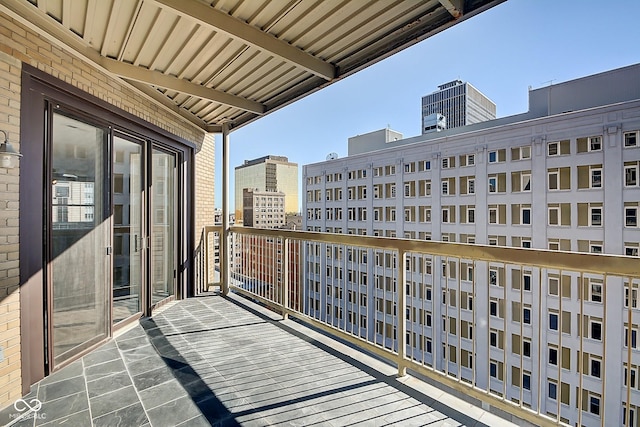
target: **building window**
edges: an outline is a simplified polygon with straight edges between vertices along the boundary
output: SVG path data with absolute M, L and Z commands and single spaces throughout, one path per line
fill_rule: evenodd
M 637 242 L 633 243 L 629 242 L 625 242 L 625 255 L 628 256 L 632 256 L 636 257 L 639 256 L 640 251 L 639 250 L 639 246 Z
M 559 172 L 557 169 L 548 172 L 548 190 L 552 191 L 554 190 L 558 190 L 559 188 Z
M 638 207 L 625 207 L 625 226 L 630 227 L 637 227 L 638 225 Z
M 444 195 L 448 195 L 449 193 L 449 183 L 448 179 L 444 179 L 443 181 L 442 179 L 442 194 Z
M 497 177 L 490 177 L 488 181 L 489 191 L 490 193 L 494 193 L 497 192 Z
M 532 389 L 531 388 L 531 377 L 530 373 L 525 373 L 527 372 L 523 373 L 522 384 L 523 389 L 528 390 Z
M 553 400 L 557 400 L 557 383 L 553 381 L 549 380 L 548 387 L 548 397 Z
M 558 329 L 558 314 L 556 313 L 549 313 L 549 329 L 557 331 Z
M 590 338 L 598 341 L 602 340 L 602 323 L 599 321 L 591 320 L 590 323 Z
M 531 189 L 531 174 L 523 173 L 521 176 L 521 191 L 526 192 L 530 191 Z
M 548 363 L 551 365 L 557 366 L 558 364 L 558 349 L 554 347 L 550 347 L 548 353 Z
M 595 282 L 591 282 L 590 285 L 590 301 L 593 302 L 601 303 L 602 301 L 602 293 L 603 287 L 602 283 Z
M 431 162 L 429 161 L 424 161 L 424 170 L 430 170 L 431 168 Z
M 590 207 L 589 210 L 589 225 L 592 226 L 602 226 L 602 208 L 600 207 Z
M 522 207 L 521 210 L 521 220 L 522 218 L 521 224 L 528 225 L 532 224 L 531 223 L 531 208 L 527 207 Z
M 559 154 L 559 142 L 551 142 L 547 144 L 548 156 L 555 156 Z
M 625 148 L 636 147 L 638 146 L 638 132 L 628 132 L 624 134 L 624 146 Z
M 590 358 L 590 375 L 593 377 L 597 378 L 601 378 L 601 360 L 592 356 Z
M 475 210 L 474 208 L 470 208 L 468 209 L 467 210 L 467 222 L 470 223 L 475 223 Z
M 630 164 L 625 165 L 624 170 L 624 175 L 625 187 L 633 187 L 638 186 L 638 163 Z
M 511 155 L 512 161 L 523 160 L 532 158 L 531 157 L 531 147 L 529 146 L 524 146 L 520 147 L 513 147 L 511 150 Z
M 490 315 L 493 316 L 498 316 L 498 305 L 497 301 L 490 301 Z
M 595 415 L 600 415 L 600 397 L 590 394 L 589 397 L 589 412 Z
M 531 324 L 531 308 L 529 307 L 525 307 L 523 310 L 523 323 L 527 324 Z
M 490 285 L 497 286 L 499 286 L 498 279 L 498 271 L 494 269 L 490 269 L 489 272 L 489 281 Z
M 591 175 L 590 183 L 590 187 L 593 188 L 601 188 L 602 186 L 602 169 L 600 168 L 592 168 L 594 169 L 590 169 L 590 177 Z
M 599 136 L 595 136 L 593 137 L 589 137 L 588 144 L 589 151 L 600 151 L 602 148 L 602 138 Z

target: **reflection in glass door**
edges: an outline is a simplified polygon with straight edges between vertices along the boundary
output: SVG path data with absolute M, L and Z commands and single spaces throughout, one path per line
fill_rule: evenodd
M 143 206 L 142 201 L 142 184 L 143 158 L 141 145 L 123 138 L 116 136 L 114 140 L 113 152 L 114 156 L 113 169 L 113 285 L 113 324 L 121 321 L 141 311 L 141 295 L 143 279 L 142 260 L 144 245 L 144 239 L 142 221 Z
M 106 337 L 108 333 L 108 297 L 106 293 L 109 279 L 109 259 L 106 255 L 111 231 L 105 212 L 105 161 L 107 149 L 107 129 L 94 126 L 56 112 L 53 113 L 51 151 L 50 237 L 48 294 L 49 306 L 49 351 L 54 360 L 51 369 Z
M 151 251 L 150 255 L 151 261 L 151 281 L 152 293 L 151 304 L 153 305 L 168 297 L 175 295 L 175 276 L 176 262 L 175 239 L 176 229 L 175 225 L 176 217 L 175 213 L 176 205 L 176 156 L 154 148 L 152 152 L 150 216 L 151 224 Z

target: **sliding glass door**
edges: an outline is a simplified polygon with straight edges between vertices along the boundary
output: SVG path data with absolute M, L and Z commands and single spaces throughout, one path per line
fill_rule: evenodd
M 151 141 L 132 136 L 105 126 L 99 126 L 57 109 L 52 109 L 49 173 L 52 179 L 49 200 L 49 263 L 47 283 L 48 325 L 47 341 L 49 358 L 49 369 L 53 370 L 111 334 L 111 328 L 150 311 L 157 304 L 176 297 L 179 206 L 178 189 L 177 154 L 162 148 Z
M 166 152 L 154 147 L 152 151 L 151 170 L 150 226 L 151 238 L 150 256 L 151 262 L 151 304 L 154 305 L 163 300 L 175 295 L 176 281 L 176 222 L 177 218 L 176 211 L 177 204 L 176 195 L 176 154 Z
M 108 336 L 108 316 L 109 298 L 106 291 L 110 277 L 109 270 L 110 264 L 108 255 L 111 230 L 106 207 L 105 187 L 107 172 L 108 129 L 78 120 L 55 111 L 52 115 L 49 221 L 49 276 L 48 280 L 49 354 L 53 359 L 53 367 L 79 353 Z
M 113 145 L 113 285 L 112 291 L 113 297 L 113 324 L 117 323 L 130 317 L 142 311 L 143 270 L 143 259 L 146 235 L 143 225 L 143 212 L 144 208 L 143 197 L 144 192 L 143 187 L 143 142 L 121 136 L 116 134 Z

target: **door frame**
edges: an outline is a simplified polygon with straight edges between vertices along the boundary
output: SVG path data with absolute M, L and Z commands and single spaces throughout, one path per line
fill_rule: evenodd
M 46 101 L 57 102 L 74 110 L 85 113 L 93 123 L 103 122 L 112 127 L 111 135 L 117 131 L 151 141 L 179 154 L 177 168 L 178 192 L 175 199 L 181 202 L 177 224 L 178 238 L 175 243 L 178 259 L 177 265 L 176 298 L 186 297 L 193 286 L 193 259 L 195 212 L 194 204 L 195 144 L 135 116 L 27 64 L 22 63 L 22 76 L 20 123 L 20 136 L 22 153 L 19 208 L 21 213 L 19 233 L 20 249 L 20 313 L 22 372 L 22 390 L 24 395 L 30 391 L 30 386 L 50 373 L 46 368 L 45 351 L 45 306 L 46 254 L 44 206 L 47 180 L 44 144 L 48 124 L 44 114 Z M 153 314 L 150 307 L 142 315 Z M 113 332 L 113 325 L 109 324 L 109 337 Z M 83 355 L 79 354 L 68 363 Z

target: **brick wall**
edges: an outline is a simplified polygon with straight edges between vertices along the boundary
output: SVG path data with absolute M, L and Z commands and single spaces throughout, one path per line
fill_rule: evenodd
M 151 102 L 146 97 L 121 80 L 116 79 L 76 57 L 4 14 L 0 12 L 0 129 L 6 131 L 14 147 L 19 150 L 20 122 L 20 101 L 21 63 L 27 63 L 96 97 L 184 139 L 194 142 L 199 150 L 202 146 L 205 135 L 202 130 L 166 109 Z M 18 209 L 20 168 L 9 170 L 0 167 L 0 409 L 8 406 L 21 396 L 20 314 L 19 268 L 19 213 Z M 196 174 L 201 189 L 198 193 L 197 202 L 213 203 L 213 150 L 213 141 L 211 136 L 211 143 L 205 143 L 203 153 L 197 155 Z M 210 222 L 208 214 L 198 216 L 198 224 Z M 205 171 L 204 177 L 198 176 L 201 170 Z M 200 235 L 200 230 L 196 228 L 196 236 Z
M 214 213 L 215 209 L 214 200 L 214 174 L 215 152 L 215 145 L 214 134 L 207 134 L 200 151 L 196 155 L 195 161 L 197 173 L 195 181 L 195 196 L 197 209 L 195 215 L 195 231 L 196 229 L 195 242 L 197 247 L 200 237 L 200 232 L 205 225 L 214 225 Z

